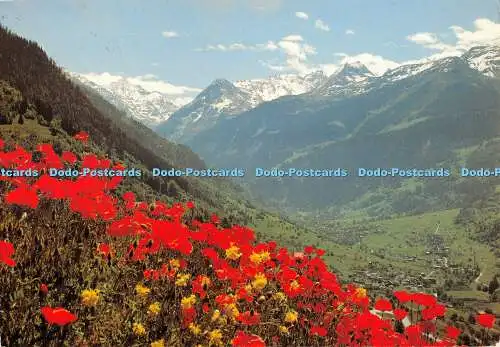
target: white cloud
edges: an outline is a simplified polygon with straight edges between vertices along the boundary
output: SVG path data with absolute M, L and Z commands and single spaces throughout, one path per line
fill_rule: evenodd
M 351 29 L 347 29 L 345 32 L 346 35 L 355 35 L 355 31 Z
M 181 97 L 188 97 L 188 96 L 201 91 L 202 89 L 185 86 L 174 85 L 160 79 L 155 75 L 149 74 L 131 77 L 119 75 L 113 75 L 107 72 L 102 73 L 96 73 L 78 74 L 99 85 L 106 86 L 118 81 L 125 79 L 130 83 L 134 85 L 138 85 L 150 92 L 160 92 L 169 95 L 173 95 Z
M 168 38 L 174 38 L 179 36 L 179 34 L 177 32 L 173 31 L 163 31 L 162 34 L 163 37 Z
M 495 44 L 500 45 L 500 25 L 488 19 L 481 18 L 474 21 L 474 31 L 469 31 L 459 26 L 454 25 L 449 27 L 453 35 L 452 43 L 446 43 L 441 40 L 437 34 L 428 32 L 421 32 L 407 36 L 407 40 L 429 49 L 438 51 L 438 53 L 433 54 L 423 59 L 425 61 L 438 59 L 449 56 L 457 56 L 475 46 L 484 45 L 490 45 Z
M 320 19 L 317 19 L 315 22 L 315 27 L 320 30 L 325 31 L 330 31 L 330 27 Z
M 457 48 L 461 50 L 471 49 L 474 46 L 483 45 L 500 44 L 500 24 L 484 18 L 474 20 L 475 31 L 468 31 L 458 26 L 451 26 L 450 28 L 456 36 L 457 40 Z
M 295 16 L 298 18 L 306 20 L 310 19 L 309 18 L 308 14 L 304 12 L 295 12 Z
M 209 45 L 204 48 L 199 48 L 194 51 L 224 51 L 222 52 L 229 51 L 274 51 L 278 49 L 278 47 L 276 43 L 272 41 L 267 41 L 269 42 L 252 45 L 248 45 L 241 43 L 232 43 L 227 45 L 223 44 Z
M 396 62 L 378 55 L 370 53 L 364 53 L 353 55 L 349 55 L 341 53 L 335 54 L 343 59 L 337 64 L 341 66 L 347 63 L 355 63 L 359 62 L 363 64 L 372 72 L 377 75 L 381 75 L 387 71 L 395 68 L 399 66 L 400 64 Z
M 418 44 L 424 45 L 428 45 L 437 43 L 439 41 L 435 33 L 421 32 L 411 35 L 407 36 L 408 40 Z
M 303 41 L 303 40 L 302 36 L 298 35 L 289 35 L 282 38 L 282 41 L 287 41 L 298 42 Z
M 322 70 L 327 75 L 331 75 L 339 71 L 345 64 L 349 64 L 360 63 L 364 65 L 373 73 L 378 76 L 382 75 L 389 70 L 397 67 L 401 65 L 400 63 L 391 60 L 375 54 L 369 53 L 362 53 L 353 55 L 349 55 L 344 53 L 337 53 L 333 54 L 339 59 L 336 63 L 321 64 L 316 67 L 316 70 Z
M 271 70 L 276 71 L 283 72 L 285 71 L 303 74 L 311 71 L 312 65 L 311 67 L 308 60 L 310 56 L 317 54 L 316 48 L 304 42 L 302 36 L 294 34 L 283 37 L 277 44 L 281 51 L 285 56 L 285 62 L 281 64 L 278 64 L 274 62 L 267 62 L 259 61 L 265 66 Z

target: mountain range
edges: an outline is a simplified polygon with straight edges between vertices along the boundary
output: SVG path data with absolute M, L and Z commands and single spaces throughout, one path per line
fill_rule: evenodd
M 437 70 L 451 57 L 435 61 L 426 61 L 403 65 L 387 72 L 382 76 L 377 76 L 361 63 L 357 62 L 346 64 L 330 76 L 321 71 L 317 71 L 303 76 L 291 74 L 258 80 L 239 81 L 232 83 L 226 80 L 224 84 L 219 80 L 215 81 L 197 96 L 193 101 L 174 112 L 169 119 L 158 124 L 154 129 L 160 134 L 172 140 L 186 143 L 199 133 L 210 128 L 221 118 L 232 117 L 254 108 L 266 102 L 272 101 L 284 96 L 307 94 L 317 97 L 328 97 L 343 98 L 368 92 L 373 89 L 416 75 Z M 494 76 L 500 63 L 497 47 L 482 46 L 473 48 L 461 57 L 472 68 L 490 77 Z
M 318 87 L 300 95 L 282 97 L 259 105 L 242 113 L 221 114 L 225 117 L 212 118 L 211 123 L 194 136 L 186 135 L 180 139 L 211 164 L 223 167 L 242 167 L 252 171 L 257 167 L 347 168 L 354 170 L 359 167 L 428 167 L 464 163 L 491 166 L 496 157 L 493 150 L 498 146 L 497 137 L 500 132 L 500 99 L 498 75 L 500 58 L 500 47 L 474 47 L 460 57 L 448 57 L 439 60 L 401 66 L 377 77 L 361 64 L 345 65 Z M 302 210 L 322 209 L 328 213 L 349 208 L 366 208 L 371 215 L 383 216 L 393 213 L 424 211 L 444 206 L 450 207 L 460 205 L 467 199 L 474 199 L 474 191 L 483 193 L 492 189 L 488 182 L 448 178 L 445 184 L 432 180 L 372 179 L 351 177 L 326 184 L 324 179 L 252 179 L 250 172 L 249 180 L 252 192 L 275 205 Z M 172 120 L 183 114 L 184 107 L 172 115 Z M 202 113 L 197 121 L 201 123 L 205 117 Z
M 212 165 L 244 168 L 289 166 L 316 167 L 363 167 L 369 164 L 376 166 L 389 165 L 431 165 L 470 160 L 482 156 L 477 151 L 490 151 L 497 133 L 498 117 L 492 117 L 500 108 L 497 104 L 500 61 L 500 48 L 495 46 L 473 47 L 463 55 L 402 65 L 378 77 L 361 63 L 346 64 L 329 77 L 320 71 L 304 75 L 283 75 L 262 79 L 231 82 L 225 79 L 216 79 L 189 103 L 181 107 L 170 106 L 162 122 L 162 117 L 144 107 L 142 117 L 133 115 L 139 103 L 158 103 L 158 99 L 141 97 L 141 93 L 126 93 L 125 80 L 121 82 L 122 88 L 115 87 L 113 96 L 104 88 L 82 81 L 116 105 L 121 105 L 135 118 L 147 124 L 169 140 L 188 145 Z M 334 189 L 324 189 L 324 184 L 316 179 L 304 180 L 247 180 L 254 195 L 286 209 L 321 209 L 325 211 L 366 208 L 371 215 L 383 215 L 392 213 L 431 209 L 440 204 L 455 206 L 464 193 L 469 200 L 472 182 L 453 181 L 453 189 L 436 189 L 431 181 L 416 183 L 420 194 L 407 197 L 411 192 L 397 178 L 380 185 L 380 180 L 352 178 L 348 181 L 336 181 Z M 476 187 L 478 193 L 490 189 L 484 186 Z M 468 153 L 468 157 L 459 157 L 464 153 Z M 384 189 L 390 189 L 388 196 Z M 310 206 L 312 200 L 316 206 Z
M 136 84 L 132 84 L 124 77 L 120 78 L 119 80 L 104 84 L 104 83 L 99 84 L 91 80 L 84 75 L 70 72 L 69 75 L 73 80 L 90 88 L 97 92 L 109 102 L 121 110 L 126 112 L 127 115 L 135 119 L 149 127 L 153 127 L 169 118 L 171 114 L 177 110 L 183 104 L 176 103 L 175 99 L 168 95 L 157 91 L 151 92 Z
M 196 131 L 199 114 L 205 116 L 209 125 L 211 117 L 218 117 L 221 113 L 230 114 L 240 113 L 264 102 L 273 100 L 284 95 L 294 95 L 304 93 L 315 88 L 328 78 L 321 70 L 313 73 L 303 76 L 293 74 L 272 76 L 264 79 L 240 80 L 233 83 L 223 79 L 217 79 L 197 96 L 193 102 L 187 98 L 180 98 L 157 91 L 148 91 L 139 85 L 131 82 L 127 78 L 123 77 L 116 81 L 107 83 L 99 82 L 83 74 L 69 72 L 68 74 L 74 81 L 94 90 L 119 109 L 125 111 L 128 115 L 151 128 L 159 128 L 160 134 L 163 126 L 170 119 L 170 126 L 182 118 L 184 120 L 178 124 L 179 129 L 174 133 L 162 131 L 173 139 L 180 139 L 182 135 L 183 124 L 192 123 L 192 128 Z M 179 110 L 181 112 L 171 119 L 172 114 Z

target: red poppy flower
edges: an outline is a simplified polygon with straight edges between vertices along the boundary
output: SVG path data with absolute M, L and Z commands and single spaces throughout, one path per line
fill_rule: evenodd
M 425 320 L 431 320 L 437 317 L 441 317 L 445 315 L 446 309 L 444 305 L 439 304 L 434 306 L 426 308 L 422 311 L 422 319 Z
M 98 253 L 99 253 L 105 258 L 111 255 L 112 255 L 112 251 L 110 245 L 105 243 L 100 243 L 97 248 Z
M 211 223 L 215 224 L 219 224 L 220 220 L 218 216 L 216 214 L 212 214 L 210 218 Z
M 34 209 L 38 206 L 39 200 L 38 196 L 35 191 L 27 186 L 21 186 L 13 190 L 8 193 L 5 198 L 5 201 L 10 204 L 14 204 L 22 206 L 26 206 Z
M 62 154 L 62 159 L 67 162 L 71 164 L 74 164 L 77 160 L 77 158 L 75 154 L 71 152 L 68 151 L 64 151 Z
M 12 259 L 12 256 L 15 252 L 14 246 L 9 242 L 7 241 L 0 241 L 0 262 L 2 262 L 11 267 L 15 266 L 16 262 Z
M 411 300 L 412 299 L 411 294 L 405 291 L 394 291 L 394 295 L 398 300 L 401 303 L 405 303 Z
M 315 248 L 312 246 L 307 246 L 305 247 L 304 248 L 304 253 L 309 254 L 313 253 Z
M 60 307 L 53 308 L 46 306 L 41 308 L 41 312 L 45 320 L 50 324 L 62 326 L 75 322 L 77 320 L 77 316 L 65 309 Z
M 390 301 L 386 299 L 381 299 L 377 300 L 374 306 L 375 309 L 381 311 L 391 311 L 392 309 L 392 305 Z
M 48 286 L 44 283 L 40 284 L 40 285 L 39 289 L 42 294 L 47 295 L 49 290 L 48 291 Z
M 237 331 L 235 336 L 231 342 L 232 346 L 239 347 L 264 347 L 266 346 L 264 341 L 260 336 L 252 334 L 248 334 L 244 332 L 239 330 L 240 331 Z
M 485 313 L 486 314 L 480 314 L 475 317 L 477 323 L 482 326 L 486 328 L 492 328 L 494 324 L 496 319 L 494 315 Z
M 430 294 L 422 293 L 413 293 L 411 297 L 414 302 L 422 306 L 431 307 L 437 304 L 437 300 L 435 296 Z
M 394 315 L 396 320 L 403 320 L 407 315 L 407 311 L 403 309 L 395 309 L 393 312 Z
M 88 133 L 84 131 L 81 131 L 74 135 L 74 138 L 78 141 L 85 142 L 83 143 L 87 142 L 89 138 L 89 134 Z
M 446 329 L 446 336 L 449 338 L 453 339 L 457 339 L 460 334 L 461 334 L 461 330 L 453 326 L 447 326 Z
M 327 329 L 323 328 L 325 327 L 317 326 L 313 326 L 312 328 L 311 326 L 310 333 L 312 335 L 317 335 L 323 337 L 327 335 Z
M 240 314 L 237 319 L 242 323 L 242 324 L 251 326 L 252 325 L 256 325 L 260 323 L 260 314 L 256 312 L 251 311 L 247 311 Z
M 190 201 L 189 200 L 186 204 L 186 208 L 191 209 L 193 209 L 195 206 L 194 202 Z

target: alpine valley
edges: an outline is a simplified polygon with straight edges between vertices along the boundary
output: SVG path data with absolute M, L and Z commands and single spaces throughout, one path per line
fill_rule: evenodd
M 500 312 L 494 288 L 499 271 L 500 189 L 498 178 L 460 177 L 459 168 L 495 167 L 500 159 L 500 47 L 478 45 L 462 55 L 405 64 L 379 75 L 357 62 L 343 65 L 331 76 L 319 71 L 303 75 L 281 75 L 264 79 L 231 82 L 225 79 L 216 79 L 189 103 L 179 108 L 153 129 L 163 137 L 188 146 L 213 168 L 246 168 L 246 177 L 234 179 L 255 203 L 269 211 L 285 214 L 295 225 L 320 233 L 321 243 L 328 246 L 337 263 L 352 280 L 369 284 L 370 288 L 377 290 L 400 285 L 416 288 L 432 288 L 459 311 L 464 307 Z M 254 177 L 256 168 L 341 169 L 348 169 L 351 176 L 326 178 Z M 452 171 L 449 177 L 356 177 L 359 168 L 443 168 Z M 291 241 L 309 239 L 311 233 L 300 231 L 289 236 Z M 284 236 L 283 230 L 275 229 L 275 235 Z
M 473 167 L 491 166 L 498 156 L 500 125 L 500 98 L 498 72 L 500 68 L 500 48 L 492 46 L 474 47 L 461 56 L 404 65 L 377 76 L 361 63 L 346 64 L 330 77 L 320 73 L 286 79 L 292 87 L 282 88 L 284 79 L 269 93 L 269 82 L 263 85 L 247 82 L 231 83 L 225 80 L 217 80 L 197 96 L 192 102 L 176 111 L 169 119 L 156 127 L 157 132 L 170 139 L 186 144 L 210 163 L 218 167 L 241 167 L 248 170 L 245 182 L 255 197 L 289 212 L 331 217 L 353 213 L 367 216 L 388 217 L 403 213 L 418 213 L 463 206 L 495 191 L 495 182 L 487 179 L 460 179 L 454 170 L 451 177 L 428 179 L 390 178 L 357 178 L 357 168 L 449 168 L 453 170 L 462 165 Z M 335 178 L 254 178 L 255 167 L 268 168 L 348 168 L 352 176 L 343 179 Z M 302 80 L 302 89 L 295 86 Z

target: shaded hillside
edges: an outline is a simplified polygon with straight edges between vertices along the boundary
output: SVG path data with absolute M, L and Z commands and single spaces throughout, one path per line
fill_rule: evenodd
M 492 191 L 493 186 L 479 179 L 463 180 L 455 177 L 427 179 L 414 180 L 395 178 L 378 179 L 357 178 L 357 168 L 436 168 L 440 167 L 455 168 L 459 165 L 492 166 L 498 156 L 490 157 L 480 154 L 496 143 L 487 144 L 500 134 L 500 96 L 497 80 L 486 76 L 474 69 L 462 58 L 448 58 L 423 72 L 400 80 L 383 77 L 372 82 L 371 90 L 363 94 L 340 98 L 321 97 L 313 94 L 283 98 L 264 104 L 237 117 L 220 121 L 215 127 L 197 136 L 187 143 L 204 158 L 221 166 L 241 166 L 253 170 L 257 167 L 335 168 L 342 167 L 351 170 L 351 177 L 342 179 L 328 178 L 307 179 L 291 178 L 263 178 L 251 180 L 250 187 L 256 194 L 289 208 L 326 210 L 330 207 L 338 212 L 342 208 L 367 209 L 371 215 L 386 216 L 394 213 L 417 212 L 460 206 L 466 201 L 474 200 Z M 410 189 L 404 185 L 411 181 Z
M 5 81 L 16 90 L 19 90 L 21 96 L 15 105 L 14 113 L 24 113 L 27 109 L 39 118 L 38 124 L 53 128 L 57 138 L 74 135 L 78 131 L 84 130 L 91 134 L 98 149 L 114 158 L 143 168 L 145 172 L 155 167 L 164 169 L 189 167 L 194 168 L 205 168 L 204 162 L 186 146 L 173 144 L 161 138 L 152 131 L 118 111 L 94 92 L 75 85 L 35 42 L 24 40 L 8 30 L 0 27 L 0 79 Z M 200 201 L 205 208 L 215 208 L 221 211 L 225 207 L 242 210 L 245 204 L 235 201 L 240 197 L 236 187 L 229 182 L 221 179 L 201 179 L 179 177 L 160 179 L 151 177 L 147 174 L 142 180 L 153 190 L 174 198 L 191 197 Z M 3 123 L 10 123 L 11 119 Z
M 186 146 L 173 144 L 157 135 L 147 127 L 131 119 L 118 110 L 91 90 L 74 85 L 36 43 L 25 40 L 4 29 L 0 30 L 0 137 L 14 141 L 33 151 L 39 143 L 52 143 L 58 154 L 70 150 L 81 156 L 90 151 L 121 162 L 127 167 L 136 167 L 147 173 L 151 167 L 181 167 L 204 168 L 206 164 Z M 152 201 L 158 199 L 168 202 L 194 200 L 197 205 L 196 216 L 206 220 L 213 211 L 219 213 L 225 226 L 235 223 L 255 226 L 260 236 L 268 238 L 273 236 L 294 249 L 301 248 L 305 242 L 319 242 L 320 238 L 316 233 L 295 225 L 281 217 L 255 206 L 245 199 L 245 194 L 239 186 L 224 178 L 152 178 L 147 175 L 140 178 L 126 178 L 118 192 L 132 190 L 141 200 Z M 76 143 L 71 137 L 75 128 L 72 121 L 77 121 L 92 137 L 92 143 L 86 146 Z M 15 86 L 25 87 L 24 92 Z M 342 246 L 342 252 L 349 252 Z M 332 243 L 333 249 L 339 246 Z M 20 117 L 24 122 L 19 125 Z

